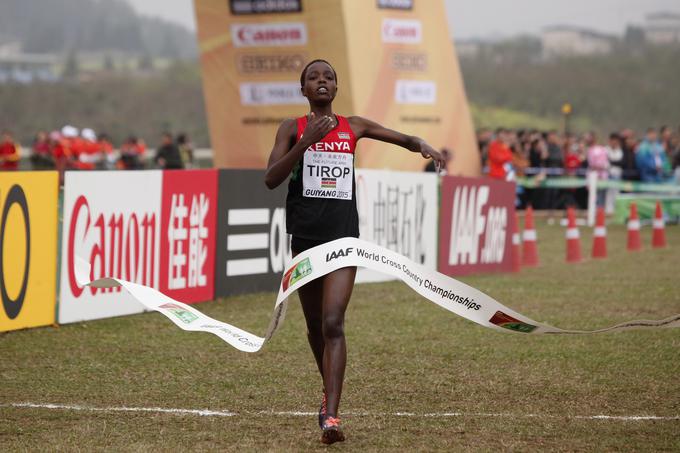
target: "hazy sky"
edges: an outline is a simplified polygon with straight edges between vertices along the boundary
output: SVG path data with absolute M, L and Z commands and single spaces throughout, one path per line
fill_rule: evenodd
M 680 12 L 680 2 L 676 0 L 444 0 L 447 7 L 447 14 L 452 35 L 458 39 L 465 38 L 499 36 L 510 36 L 522 33 L 538 34 L 543 26 L 556 24 L 563 24 L 583 26 L 605 32 L 621 34 L 629 23 L 642 24 L 645 13 L 668 10 Z M 195 21 L 192 0 L 127 0 L 141 13 L 164 18 L 195 29 Z M 437 1 L 435 0 L 414 0 L 418 1 Z

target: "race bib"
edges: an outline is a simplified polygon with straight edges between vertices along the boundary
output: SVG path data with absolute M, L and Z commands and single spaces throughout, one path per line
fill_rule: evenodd
M 303 192 L 304 197 L 352 200 L 353 174 L 353 163 L 354 155 L 350 153 L 326 152 L 322 152 L 311 150 L 307 150 L 304 155 Z

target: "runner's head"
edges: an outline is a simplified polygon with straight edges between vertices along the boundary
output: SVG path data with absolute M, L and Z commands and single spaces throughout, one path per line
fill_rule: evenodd
M 331 64 L 325 60 L 321 59 L 316 59 L 307 64 L 303 70 L 300 77 L 301 89 L 303 96 L 307 97 L 310 103 L 319 103 L 323 104 L 332 102 L 336 95 L 337 91 L 337 76 L 335 71 Z

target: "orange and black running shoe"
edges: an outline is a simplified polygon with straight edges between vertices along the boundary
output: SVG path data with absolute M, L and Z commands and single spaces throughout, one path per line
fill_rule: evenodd
M 328 416 L 324 420 L 322 426 L 323 434 L 322 432 L 321 442 L 325 444 L 332 444 L 336 442 L 341 442 L 345 440 L 345 437 L 340 425 L 340 419 L 338 418 Z

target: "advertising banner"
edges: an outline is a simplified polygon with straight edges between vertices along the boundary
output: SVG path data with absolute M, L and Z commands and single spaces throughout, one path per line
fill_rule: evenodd
M 430 268 L 436 268 L 437 262 L 438 177 L 433 173 L 420 173 L 357 169 L 356 174 L 357 198 L 361 239 L 380 245 L 407 257 L 416 262 Z M 359 269 L 356 282 L 385 281 L 395 277 L 368 269 Z
M 274 190 L 269 190 L 264 183 L 264 171 L 254 170 L 219 170 L 219 200 L 217 222 L 217 249 L 215 271 L 215 297 L 262 291 L 275 291 L 278 287 L 284 266 L 291 260 L 290 237 L 286 232 L 285 203 L 287 191 L 287 181 Z
M 278 126 L 284 119 L 303 115 L 308 112 L 307 102 L 300 92 L 300 74 L 306 63 L 317 58 L 327 59 L 336 68 L 339 90 L 333 106 L 335 112 L 344 116 L 359 115 L 408 134 L 423 137 L 436 148 L 446 147 L 454 151 L 455 157 L 448 168 L 451 174 L 473 176 L 480 175 L 480 162 L 470 114 L 459 66 L 446 21 L 443 0 L 229 0 L 194 0 L 207 114 L 216 167 L 264 169 Z M 421 170 L 425 163 L 419 155 L 405 151 L 397 155 L 393 145 L 363 139 L 358 145 L 357 167 L 405 170 Z
M 111 276 L 159 289 L 159 270 L 158 259 L 160 239 L 160 206 L 162 183 L 162 171 L 109 171 L 105 172 L 67 172 L 65 177 L 63 212 L 60 293 L 58 316 L 59 324 L 138 313 L 143 311 L 143 307 L 127 294 L 116 288 L 105 289 L 83 288 L 77 284 L 75 273 L 75 257 L 81 257 L 91 264 L 92 278 Z
M 0 296 L 2 300 L 2 309 L 0 309 L 0 332 L 19 329 L 53 324 L 55 320 L 58 213 L 58 172 L 44 172 L 0 172 Z
M 80 288 L 75 278 L 75 257 L 81 257 L 91 264 L 92 278 L 110 276 L 149 286 L 189 303 L 213 299 L 215 225 L 217 202 L 217 170 L 159 171 L 66 172 L 64 195 L 60 299 L 58 321 L 63 323 L 117 316 L 141 312 L 143 308 L 120 289 Z
M 464 275 L 474 273 L 510 271 L 512 266 L 511 252 L 512 240 L 511 221 L 514 217 L 515 184 L 488 178 L 467 178 L 446 176 L 442 178 L 439 229 L 439 271 L 448 275 Z
M 161 291 L 168 296 L 188 303 L 212 300 L 214 295 L 214 273 L 217 203 L 217 170 L 181 170 L 163 172 L 161 216 L 161 231 L 159 282 Z

